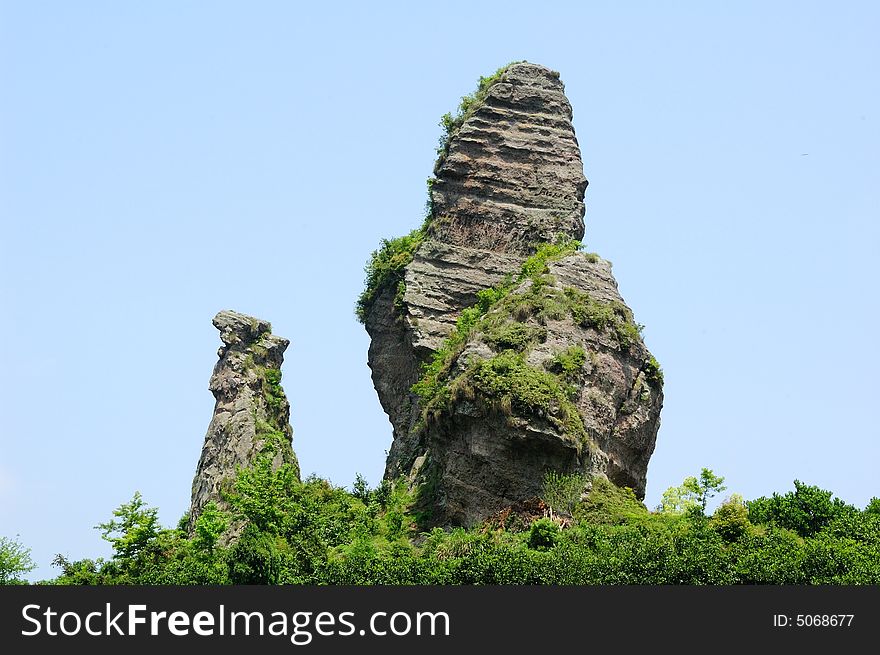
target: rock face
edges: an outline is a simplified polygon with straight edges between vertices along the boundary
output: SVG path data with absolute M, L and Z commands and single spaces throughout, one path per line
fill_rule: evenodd
M 476 291 L 496 285 L 506 274 L 516 271 L 537 243 L 554 241 L 561 237 L 580 240 L 584 234 L 584 195 L 587 185 L 578 145 L 571 122 L 572 111 L 557 73 L 540 66 L 522 63 L 509 66 L 450 141 L 447 155 L 440 160 L 431 189 L 432 215 L 428 239 L 407 269 L 405 305 L 417 347 L 434 351 L 449 332 L 461 310 L 474 303 Z
M 609 262 L 577 251 L 549 263 L 537 274 L 521 280 L 474 325 L 465 341 L 450 352 L 436 392 L 420 398 L 425 417 L 412 430 L 418 439 L 416 456 L 405 471 L 420 487 L 420 510 L 428 515 L 430 523 L 471 525 L 500 510 L 540 496 L 546 471 L 604 477 L 644 495 L 648 460 L 654 447 L 662 402 L 662 373 L 640 339 L 638 327 L 619 295 Z
M 237 467 L 248 467 L 262 452 L 271 457 L 275 468 L 286 462 L 299 468 L 292 446 L 292 430 L 289 423 L 290 406 L 280 384 L 283 355 L 289 344 L 288 340 L 271 334 L 270 322 L 231 311 L 221 311 L 213 318 L 213 324 L 219 331 L 223 344 L 218 351 L 218 360 L 208 386 L 216 400 L 213 416 L 209 425 L 192 487 L 190 522 L 191 527 L 207 502 L 214 501 L 222 508 L 226 505 L 219 492 L 234 478 Z
M 368 360 L 379 399 L 391 421 L 394 435 L 386 466 L 386 477 L 407 476 L 420 490 L 421 503 L 433 524 L 470 524 L 512 504 L 538 496 L 546 470 L 605 475 L 644 494 L 647 463 L 654 447 L 662 402 L 661 378 L 618 291 L 607 261 L 569 249 L 523 272 L 523 265 L 539 245 L 583 239 L 586 179 L 571 119 L 572 111 L 557 72 L 526 62 L 509 65 L 467 111 L 442 153 L 429 186 L 431 211 L 423 239 L 402 275 L 403 284 L 378 290 L 364 320 L 371 339 Z M 453 335 L 461 312 L 477 303 L 479 291 L 504 287 L 504 293 L 464 335 Z M 446 359 L 433 381 L 434 393 L 413 393 L 413 385 L 426 377 L 423 368 L 440 350 Z M 577 354 L 578 368 L 563 375 L 547 368 L 560 353 Z M 515 392 L 518 385 L 535 383 L 546 403 L 526 401 Z M 515 332 L 509 343 L 486 332 Z

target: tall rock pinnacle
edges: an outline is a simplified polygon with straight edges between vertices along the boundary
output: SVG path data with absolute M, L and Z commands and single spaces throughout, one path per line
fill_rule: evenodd
M 430 189 L 432 212 L 427 243 L 419 250 L 407 273 L 407 307 L 416 326 L 417 345 L 433 350 L 448 333 L 461 310 L 475 303 L 477 291 L 496 284 L 504 275 L 518 269 L 522 260 L 533 252 L 537 243 L 557 241 L 560 237 L 579 240 L 584 237 L 584 193 L 587 186 L 577 140 L 571 123 L 572 111 L 558 74 L 539 65 L 520 63 L 509 66 L 449 141 L 447 153 L 441 154 Z
M 419 491 L 420 502 L 435 524 L 470 524 L 503 508 L 538 495 L 546 471 L 600 475 L 644 493 L 647 463 L 654 447 L 662 402 L 662 377 L 620 295 L 608 263 L 567 244 L 584 238 L 584 194 L 587 186 L 569 104 L 558 74 L 542 66 L 520 61 L 483 80 L 474 98 L 464 101 L 458 119 L 448 119 L 448 135 L 429 184 L 430 215 L 418 235 L 411 261 L 370 293 L 361 314 L 371 339 L 368 361 L 377 393 L 394 429 L 386 467 L 386 477 L 406 476 Z M 467 321 L 458 321 L 467 308 Z
M 297 460 L 292 448 L 292 430 L 289 423 L 290 407 L 280 383 L 283 355 L 289 344 L 288 340 L 271 334 L 270 322 L 231 311 L 221 311 L 213 318 L 213 324 L 219 331 L 223 344 L 218 351 L 218 360 L 208 386 L 216 400 L 213 416 L 209 425 L 192 487 L 190 522 L 191 527 L 207 502 L 213 501 L 222 507 L 226 505 L 220 494 L 225 485 L 231 484 L 239 467 L 248 467 L 262 452 L 273 458 L 273 466 L 289 463 L 298 468 Z

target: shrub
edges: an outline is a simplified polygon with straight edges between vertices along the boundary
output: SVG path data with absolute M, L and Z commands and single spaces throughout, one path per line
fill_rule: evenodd
M 365 322 L 367 314 L 381 291 L 388 287 L 393 286 L 400 290 L 398 285 L 402 282 L 405 268 L 412 260 L 416 250 L 425 238 L 425 230 L 424 226 L 411 232 L 407 235 L 393 239 L 383 239 L 379 248 L 373 252 L 365 267 L 365 278 L 364 289 L 356 302 L 356 316 L 361 323 Z
M 205 552 L 209 556 L 213 553 L 220 538 L 229 526 L 229 517 L 227 513 L 219 510 L 215 502 L 209 502 L 203 508 L 195 522 L 194 529 L 193 545 L 195 549 Z
M 795 491 L 781 495 L 774 493 L 770 498 L 762 497 L 749 502 L 748 507 L 749 518 L 752 522 L 769 524 L 792 530 L 804 538 L 815 535 L 837 518 L 855 512 L 855 508 L 832 496 L 832 492 L 794 480 Z
M 586 497 L 576 506 L 574 517 L 578 523 L 617 525 L 637 521 L 648 516 L 647 508 L 638 499 L 632 489 L 627 487 L 619 487 L 601 476 L 592 479 L 591 487 Z
M 741 496 L 734 494 L 716 509 L 710 521 L 711 527 L 727 541 L 732 542 L 742 538 L 750 533 L 753 527 L 748 517 L 748 510 Z
M 662 369 L 654 356 L 651 356 L 645 363 L 643 368 L 647 381 L 658 385 L 662 385 L 664 378 Z
M 259 584 L 277 584 L 281 582 L 282 566 L 282 555 L 279 551 L 279 543 L 277 537 L 271 534 L 260 530 L 253 524 L 249 524 L 230 551 L 230 559 L 229 576 L 232 583 L 244 585 Z
M 676 514 L 686 513 L 696 510 L 698 515 L 704 513 L 709 499 L 727 488 L 723 485 L 724 477 L 716 476 L 709 468 L 703 468 L 699 477 L 689 476 L 684 480 L 682 485 L 668 488 L 663 494 L 658 510 L 662 512 Z
M 560 527 L 556 522 L 546 518 L 542 518 L 533 522 L 529 530 L 527 543 L 530 548 L 537 550 L 549 550 L 555 545 L 559 539 L 560 533 Z
M 544 476 L 542 488 L 541 500 L 550 508 L 552 518 L 552 512 L 571 517 L 575 508 L 580 501 L 586 487 L 589 482 L 589 476 L 582 473 L 564 474 L 553 471 L 547 471 Z
M 157 537 L 159 530 L 157 514 L 157 509 L 146 506 L 140 493 L 136 491 L 131 501 L 121 505 L 113 512 L 114 519 L 97 527 L 102 530 L 102 537 L 112 545 L 114 553 L 114 559 L 124 561 L 135 559 L 141 554 L 146 552 L 152 540 Z

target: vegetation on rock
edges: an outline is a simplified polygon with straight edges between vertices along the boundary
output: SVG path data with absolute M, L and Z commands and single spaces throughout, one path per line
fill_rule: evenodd
M 365 322 L 367 314 L 381 291 L 385 288 L 396 285 L 400 291 L 399 285 L 403 283 L 404 268 L 412 261 L 415 252 L 425 238 L 425 225 L 406 235 L 392 239 L 383 239 L 379 248 L 373 252 L 365 267 L 365 278 L 364 289 L 357 301 L 355 313 L 361 323 Z
M 395 304 L 399 304 L 402 300 L 405 288 L 403 278 L 405 268 L 412 260 L 415 252 L 427 236 L 433 216 L 433 199 L 431 191 L 435 178 L 427 179 L 428 195 L 426 206 L 426 217 L 422 226 L 403 236 L 390 239 L 382 239 L 379 248 L 372 252 L 370 258 L 365 266 L 365 277 L 364 288 L 356 303 L 355 313 L 361 323 L 365 323 L 367 314 L 381 291 L 390 286 L 396 286 Z M 451 138 L 458 132 L 465 121 L 485 100 L 490 88 L 500 80 L 506 70 L 516 61 L 499 68 L 493 75 L 479 78 L 477 89 L 471 94 L 462 97 L 455 114 L 448 112 L 442 116 L 439 124 L 442 130 L 437 149 L 438 157 L 434 167 L 435 174 L 447 156 Z
M 573 254 L 582 246 L 577 240 L 537 245 L 535 253 L 525 260 L 517 277 L 509 277 L 497 286 L 479 292 L 476 304 L 462 311 L 454 330 L 423 368 L 422 377 L 411 389 L 421 398 L 424 420 L 436 418 L 454 402 L 463 397 L 471 400 L 478 395 L 508 415 L 535 416 L 548 420 L 563 434 L 583 442 L 590 440 L 573 399 L 576 389 L 568 383 L 584 365 L 588 355 L 581 346 L 572 346 L 560 352 L 542 369 L 528 363 L 527 356 L 530 348 L 546 339 L 546 331 L 540 324 L 569 316 L 580 325 L 607 331 L 624 351 L 639 338 L 641 327 L 636 324 L 629 309 L 620 302 L 603 302 L 571 287 L 561 291 L 552 287 L 554 280 L 549 274 L 549 264 Z M 493 356 L 460 361 L 471 336 L 476 333 L 497 352 Z M 658 365 L 647 374 L 648 379 L 656 381 L 662 374 Z M 537 318 L 538 326 L 526 323 L 530 317 Z

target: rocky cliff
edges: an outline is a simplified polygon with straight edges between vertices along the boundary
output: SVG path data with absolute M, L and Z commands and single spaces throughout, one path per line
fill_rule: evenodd
M 429 215 L 424 226 L 402 240 L 386 241 L 374 255 L 371 277 L 358 309 L 371 339 L 368 358 L 376 391 L 394 429 L 386 467 L 386 477 L 407 476 L 420 491 L 420 502 L 435 524 L 472 524 L 505 507 L 538 495 L 545 471 L 598 473 L 644 494 L 647 463 L 654 447 L 662 402 L 662 377 L 617 289 L 607 261 L 578 251 L 573 242 L 583 239 L 585 178 L 570 107 L 557 72 L 522 61 L 482 79 L 476 95 L 464 99 L 458 116 L 443 118 L 448 133 L 429 184 Z
M 190 526 L 194 523 L 206 503 L 213 501 L 224 508 L 221 489 L 233 479 L 239 467 L 248 467 L 262 452 L 273 458 L 273 466 L 289 463 L 299 468 L 292 447 L 292 430 L 289 423 L 290 407 L 280 383 L 283 355 L 289 344 L 288 340 L 272 334 L 270 322 L 231 311 L 221 311 L 213 318 L 213 325 L 219 330 L 222 343 L 209 385 L 216 401 L 213 416 L 208 428 L 192 487 Z

